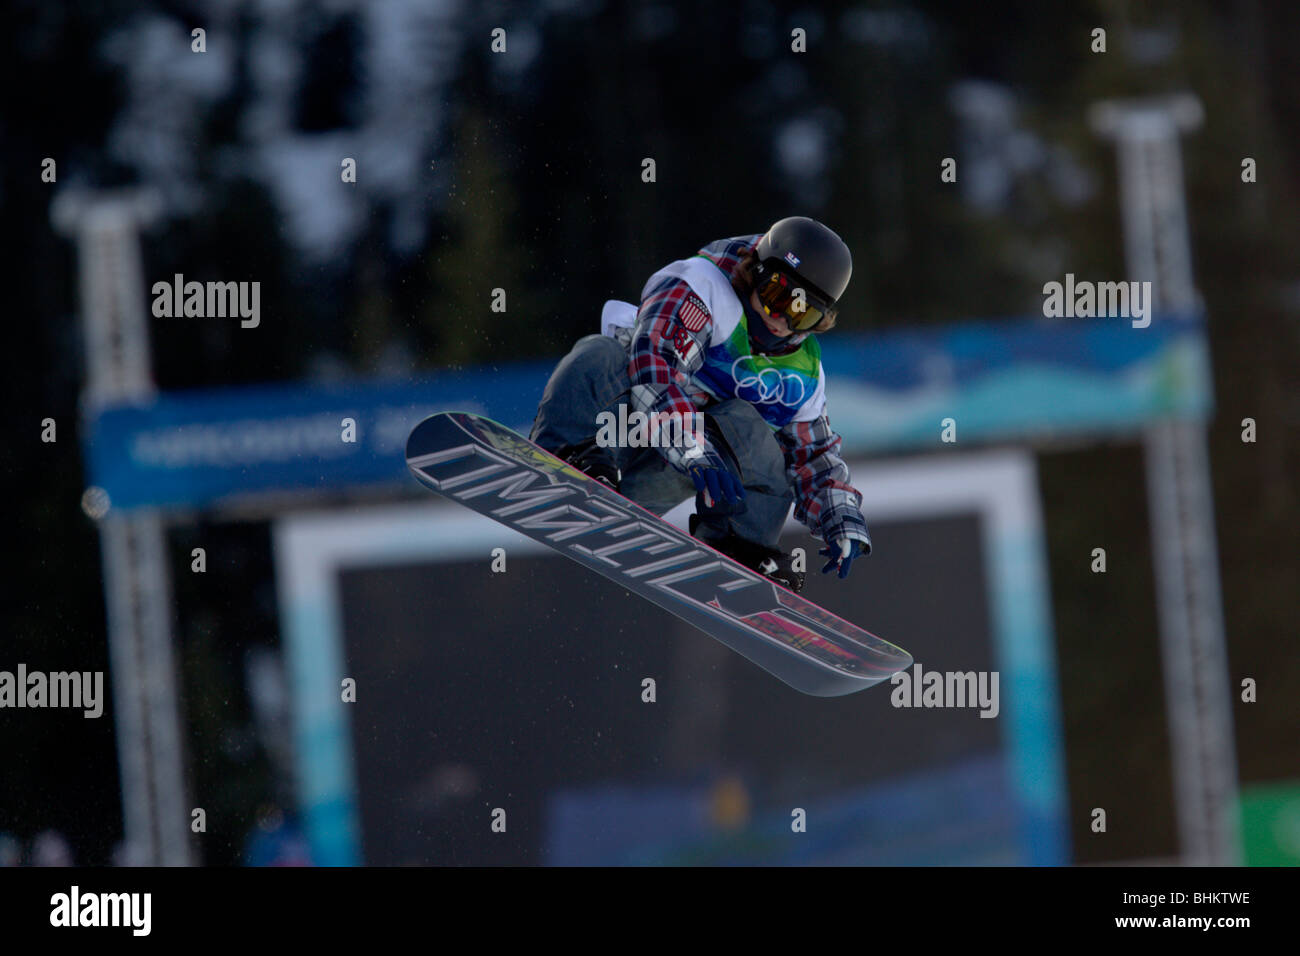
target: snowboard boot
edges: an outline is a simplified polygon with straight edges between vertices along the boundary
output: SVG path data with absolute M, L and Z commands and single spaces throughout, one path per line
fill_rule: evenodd
M 606 485 L 615 491 L 619 490 L 621 479 L 621 470 L 614 459 L 611 449 L 602 447 L 593 438 L 577 444 L 564 446 L 551 452 L 583 473 Z
M 692 514 L 689 519 L 689 532 L 717 550 L 747 567 L 767 577 L 797 593 L 803 588 L 806 573 L 792 569 L 793 556 L 741 538 L 730 530 L 724 537 L 714 538 L 695 534 L 702 522 L 698 514 Z

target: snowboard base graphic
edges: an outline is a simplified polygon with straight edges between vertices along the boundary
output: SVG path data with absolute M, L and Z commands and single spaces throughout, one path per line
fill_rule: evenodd
M 912 664 L 909 653 L 846 621 L 729 558 L 494 421 L 470 413 L 444 412 L 425 419 L 410 433 L 405 451 L 408 467 L 423 485 L 543 544 L 614 581 L 700 629 L 797 690 L 814 696 L 841 696 L 876 685 Z

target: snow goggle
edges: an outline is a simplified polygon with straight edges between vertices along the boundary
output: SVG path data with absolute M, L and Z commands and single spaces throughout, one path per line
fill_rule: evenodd
M 773 317 L 783 317 L 792 331 L 798 332 L 811 330 L 825 318 L 836 315 L 836 305 L 804 281 L 782 269 L 775 261 L 757 264 L 755 268 L 755 291 L 764 309 Z

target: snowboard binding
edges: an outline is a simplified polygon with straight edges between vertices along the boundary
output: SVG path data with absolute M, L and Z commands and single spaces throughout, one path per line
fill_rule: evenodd
M 621 470 L 618 466 L 609 448 L 600 447 L 593 438 L 577 444 L 564 446 L 552 452 L 556 457 L 560 458 L 581 472 L 604 484 L 615 491 L 619 491 L 621 483 Z
M 805 581 L 805 572 L 793 569 L 793 559 L 791 555 L 741 538 L 729 529 L 725 535 L 718 537 L 696 534 L 701 525 L 709 526 L 708 522 L 702 522 L 699 514 L 692 514 L 689 519 L 689 530 L 692 535 L 745 566 L 767 577 L 797 593 L 802 589 Z

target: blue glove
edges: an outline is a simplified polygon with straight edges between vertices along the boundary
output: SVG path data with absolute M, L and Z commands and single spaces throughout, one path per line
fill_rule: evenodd
M 855 538 L 842 537 L 836 540 L 836 545 L 820 549 L 819 553 L 823 556 L 830 558 L 822 570 L 823 574 L 829 573 L 838 566 L 839 570 L 838 577 L 844 580 L 848 575 L 854 558 L 864 553 L 861 541 Z
M 715 467 L 698 466 L 690 468 L 689 473 L 697 491 L 706 494 L 705 504 L 713 508 L 721 502 L 731 502 L 738 503 L 744 499 L 745 493 L 739 479 L 728 469 Z

